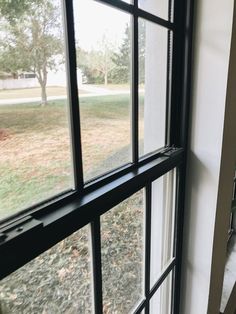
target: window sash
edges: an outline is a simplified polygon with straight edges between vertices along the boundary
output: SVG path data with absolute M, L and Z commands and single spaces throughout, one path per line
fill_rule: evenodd
M 93 223 L 93 236 L 94 264 L 97 268 L 98 274 L 95 274 L 98 284 L 98 290 L 96 312 L 100 314 L 101 306 L 101 278 L 99 274 L 101 258 L 100 241 L 97 237 L 100 226 L 98 220 L 101 215 L 142 188 L 146 188 L 146 229 L 145 268 L 145 298 L 139 305 L 134 313 L 140 313 L 145 308 L 148 314 L 149 302 L 151 298 L 171 271 L 174 273 L 173 289 L 174 293 L 173 300 L 174 313 L 178 313 L 179 309 L 183 222 L 184 192 L 185 181 L 188 113 L 190 95 L 192 23 L 193 17 L 193 0 L 174 0 L 174 22 L 168 21 L 140 9 L 137 0 L 131 5 L 119 0 L 98 0 L 104 5 L 109 5 L 127 12 L 133 15 L 133 110 L 132 114 L 133 122 L 133 163 L 124 166 L 87 183 L 83 182 L 79 107 L 76 70 L 76 57 L 73 21 L 73 0 L 63 1 L 65 16 L 65 28 L 68 58 L 67 63 L 69 78 L 69 97 L 71 105 L 71 128 L 73 147 L 75 182 L 75 191 L 66 193 L 45 203 L 40 204 L 5 220 L 0 225 L 0 279 L 6 276 L 68 236 L 88 223 Z M 140 159 L 138 157 L 138 21 L 139 17 L 155 23 L 173 32 L 172 65 L 168 62 L 168 81 L 169 87 L 167 108 L 168 112 L 167 141 L 168 146 Z M 148 227 L 151 223 L 150 214 L 151 192 L 151 183 L 167 172 L 175 168 L 177 169 L 177 192 L 175 222 L 174 258 L 161 275 L 151 291 L 149 291 L 150 262 L 150 247 L 148 243 L 150 236 Z M 171 21 L 171 11 L 168 17 Z

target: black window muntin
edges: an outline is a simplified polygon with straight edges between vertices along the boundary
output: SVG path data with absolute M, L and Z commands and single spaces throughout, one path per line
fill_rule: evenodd
M 92 238 L 93 264 L 95 280 L 95 313 L 102 313 L 102 286 L 101 263 L 100 222 L 101 215 L 140 189 L 145 188 L 146 199 L 145 276 L 145 297 L 137 308 L 135 313 L 140 313 L 145 307 L 145 312 L 149 313 L 149 301 L 161 284 L 171 271 L 174 271 L 173 290 L 173 301 L 172 308 L 175 314 L 179 311 L 181 256 L 183 221 L 182 217 L 183 213 L 184 195 L 188 116 L 190 94 L 191 58 L 191 45 L 193 4 L 192 0 L 169 2 L 169 22 L 138 8 L 138 1 L 134 0 L 134 4 L 130 4 L 117 0 L 98 0 L 103 5 L 110 5 L 115 8 L 128 12 L 133 16 L 133 77 L 132 132 L 133 162 L 89 182 L 84 184 L 83 177 L 81 147 L 79 106 L 78 99 L 76 69 L 76 57 L 73 18 L 73 0 L 65 0 L 64 6 L 67 41 L 67 58 L 69 74 L 69 96 L 70 100 L 75 181 L 75 191 L 70 191 L 58 197 L 24 211 L 3 221 L 0 226 L 0 278 L 3 278 L 35 257 L 88 223 L 92 225 Z M 166 147 L 142 158 L 138 159 L 138 20 L 139 16 L 166 28 L 169 34 L 168 46 L 167 85 L 167 101 L 166 108 L 167 112 Z M 175 222 L 175 235 L 174 258 L 151 290 L 149 286 L 150 274 L 150 246 L 151 206 L 152 182 L 174 168 L 177 168 L 177 192 Z M 174 21 L 170 22 L 172 13 Z M 173 5 L 174 11 L 170 12 Z M 173 34 L 173 42 L 170 41 Z

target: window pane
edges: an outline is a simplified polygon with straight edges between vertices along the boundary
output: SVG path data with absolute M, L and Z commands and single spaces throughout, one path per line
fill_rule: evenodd
M 167 30 L 151 22 L 139 19 L 139 152 L 140 156 L 154 151 L 164 146 L 165 145 L 166 111 L 166 93 L 167 71 Z
M 173 256 L 174 227 L 175 205 L 176 179 L 175 171 L 171 171 L 162 177 L 152 183 L 152 215 L 151 238 L 151 275 L 150 282 L 151 288 L 155 283 L 161 274 L 163 270 L 171 260 Z
M 131 54 L 130 15 L 95 1 L 74 0 L 75 20 L 75 29 L 76 33 L 78 74 L 80 105 L 83 161 L 85 181 L 97 176 L 103 174 L 131 161 L 130 144 L 131 131 L 130 122 L 130 107 L 131 99 L 130 88 Z
M 168 18 L 168 14 L 169 0 L 138 0 L 139 6 L 142 9 L 150 13 L 158 16 L 162 18 L 167 20 Z
M 65 62 L 63 28 L 61 6 L 61 0 L 35 1 L 30 1 L 30 7 L 25 12 L 21 12 L 21 4 L 19 4 L 19 13 L 15 17 L 17 23 L 10 23 L 7 15 L 1 18 L 0 49 L 0 167 L 1 171 L 0 180 L 0 219 L 69 189 L 73 188 L 73 180 L 68 117 L 67 80 Z M 14 10 L 8 13 L 14 15 Z
M 172 272 L 171 272 L 164 281 L 150 301 L 150 313 L 153 314 L 171 314 L 171 310 L 172 292 Z
M 102 261 L 103 285 L 104 313 L 130 313 L 143 296 L 143 232 L 143 191 L 140 191 L 105 214 L 101 218 Z
M 91 272 L 90 263 L 91 261 L 89 240 L 88 238 L 89 230 L 88 226 L 86 226 L 35 259 L 1 281 L 0 286 L 0 311 L 2 314 L 19 313 L 27 314 L 28 313 L 48 313 L 52 314 L 61 313 L 92 313 L 92 303 Z

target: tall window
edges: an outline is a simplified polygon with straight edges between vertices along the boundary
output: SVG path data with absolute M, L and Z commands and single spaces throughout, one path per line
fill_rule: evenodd
M 0 188 L 0 304 L 0 313 L 179 313 L 182 223 L 186 149 L 191 43 L 191 23 L 192 1 L 120 0 L 24 0 L 20 2 L 4 1 L 0 5 L 1 38 L 0 51 L 0 165 L 1 169 Z

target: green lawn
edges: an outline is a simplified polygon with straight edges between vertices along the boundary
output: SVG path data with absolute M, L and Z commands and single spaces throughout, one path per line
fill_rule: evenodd
M 48 106 L 42 107 L 37 104 L 27 104 L 4 106 L 0 106 L 0 145 L 1 149 L 0 166 L 1 170 L 0 183 L 0 218 L 36 203 L 63 191 L 73 187 L 71 154 L 69 128 L 65 100 L 49 102 Z M 85 179 L 88 179 L 117 167 L 130 160 L 130 107 L 128 95 L 118 95 L 114 96 L 105 96 L 81 98 L 80 104 L 81 112 L 81 125 Z

